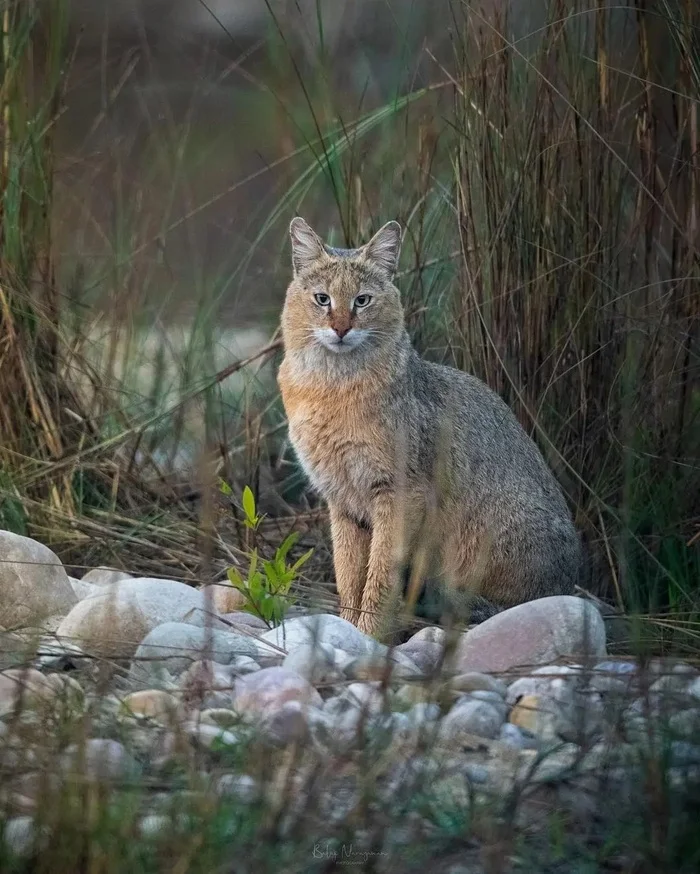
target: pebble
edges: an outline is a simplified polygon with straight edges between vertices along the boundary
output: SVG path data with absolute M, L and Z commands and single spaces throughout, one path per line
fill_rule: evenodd
M 73 744 L 66 749 L 61 759 L 63 771 L 73 774 L 78 773 L 96 781 L 126 780 L 133 779 L 139 775 L 141 770 L 139 765 L 122 744 L 115 740 L 104 738 L 89 739 L 83 744 Z
M 508 691 L 507 685 L 501 680 L 490 675 L 477 672 L 467 672 L 450 678 L 449 683 L 450 688 L 457 692 L 464 692 L 489 691 L 498 694 L 501 698 L 505 699 Z
M 125 714 L 137 717 L 148 718 L 167 724 L 181 717 L 181 707 L 177 699 L 170 693 L 155 689 L 142 690 L 126 695 L 122 702 L 122 709 Z
M 277 745 L 286 745 L 292 743 L 304 743 L 309 733 L 309 729 L 307 713 L 308 709 L 297 701 L 289 701 L 278 710 L 268 716 L 262 729 L 268 740 Z
M 33 850 L 36 840 L 36 830 L 33 817 L 26 815 L 10 818 L 5 822 L 2 836 L 5 844 L 16 856 L 27 856 Z
M 317 643 L 319 644 L 302 644 L 290 652 L 283 660 L 282 667 L 299 675 L 315 686 L 331 684 L 340 680 L 343 675 L 336 665 L 334 648 L 328 644 Z
M 282 667 L 270 667 L 236 679 L 234 685 L 234 704 L 237 711 L 251 714 L 268 715 L 278 710 L 288 701 L 298 701 L 312 706 L 321 707 L 323 702 L 320 695 L 306 679 L 294 672 Z
M 194 744 L 205 749 L 209 750 L 215 745 L 220 745 L 232 747 L 239 743 L 239 738 L 237 734 L 218 725 L 196 721 L 190 721 L 183 724 L 183 730 Z
M 477 735 L 486 738 L 494 738 L 498 736 L 503 720 L 501 712 L 490 703 L 485 701 L 467 700 L 456 704 L 442 721 L 440 728 L 440 737 L 445 740 L 459 740 L 460 735 L 469 734 Z
M 509 722 L 502 725 L 500 730 L 498 739 L 503 743 L 516 749 L 538 749 L 538 742 L 536 736 L 529 731 L 515 724 Z
M 543 740 L 554 740 L 558 735 L 559 720 L 555 703 L 538 695 L 524 695 L 513 708 L 509 716 L 509 722 L 513 725 L 530 733 Z
M 244 803 L 252 803 L 259 799 L 260 791 L 257 781 L 252 777 L 248 775 L 224 774 L 219 778 L 216 789 L 218 796 L 232 796 L 237 798 Z

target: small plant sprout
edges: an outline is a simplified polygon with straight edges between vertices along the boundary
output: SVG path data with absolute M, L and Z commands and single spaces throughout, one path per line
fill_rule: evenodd
M 260 559 L 257 548 L 253 547 L 246 552 L 249 562 L 248 573 L 245 577 L 234 567 L 227 568 L 227 576 L 231 584 L 246 597 L 246 604 L 242 609 L 260 617 L 270 626 L 277 626 L 282 622 L 287 610 L 296 600 L 289 594 L 292 585 L 297 578 L 300 569 L 314 553 L 312 548 L 290 565 L 288 559 L 289 552 L 299 539 L 298 533 L 292 532 L 279 544 L 272 559 Z M 257 531 L 264 516 L 258 514 L 254 494 L 247 485 L 242 492 L 242 504 L 244 515 L 244 525 L 253 532 Z M 223 482 L 221 489 L 224 494 L 232 494 L 230 487 Z

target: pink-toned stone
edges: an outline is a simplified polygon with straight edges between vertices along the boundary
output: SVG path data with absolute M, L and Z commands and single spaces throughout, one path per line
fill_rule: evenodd
M 548 665 L 563 657 L 599 657 L 605 655 L 605 627 L 601 615 L 591 602 L 571 596 L 552 596 L 519 605 L 496 615 L 461 636 L 455 655 L 455 670 L 460 672 L 477 671 L 486 673 L 507 671 L 515 667 Z
M 425 638 L 419 639 L 414 638 L 396 647 L 395 651 L 406 656 L 425 674 L 431 674 L 436 670 L 443 660 L 444 644 Z
M 234 689 L 234 706 L 240 712 L 268 715 L 280 709 L 286 702 L 295 701 L 320 708 L 323 703 L 320 695 L 309 682 L 299 675 L 282 667 L 270 667 L 236 679 Z

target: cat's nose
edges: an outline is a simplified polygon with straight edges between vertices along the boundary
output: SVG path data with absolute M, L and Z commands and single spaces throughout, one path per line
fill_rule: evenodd
M 341 339 L 348 334 L 351 329 L 351 326 L 345 326 L 341 327 L 334 327 L 334 330 L 338 337 Z

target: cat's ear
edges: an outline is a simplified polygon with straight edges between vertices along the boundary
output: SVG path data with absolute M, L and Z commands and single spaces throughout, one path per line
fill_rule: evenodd
M 302 217 L 295 217 L 292 221 L 289 229 L 292 247 L 292 259 L 294 274 L 296 275 L 313 264 L 325 255 L 325 250 L 321 240 Z
M 397 268 L 401 245 L 401 226 L 395 221 L 390 221 L 381 228 L 362 249 L 363 257 L 381 271 L 387 279 L 391 280 Z

